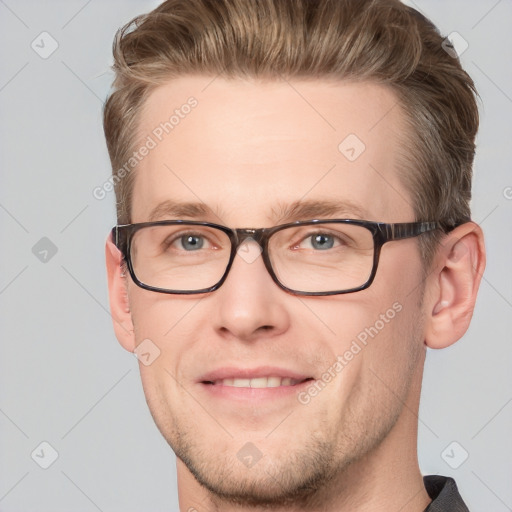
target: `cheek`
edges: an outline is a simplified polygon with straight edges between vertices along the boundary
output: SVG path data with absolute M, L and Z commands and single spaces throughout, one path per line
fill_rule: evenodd
M 341 360 L 346 386 L 348 379 L 354 387 L 359 382 L 370 381 L 380 375 L 389 384 L 407 381 L 413 368 L 417 366 L 418 356 L 423 348 L 423 320 L 421 312 L 421 299 L 424 288 L 417 284 L 418 268 L 406 269 L 405 263 L 401 262 L 404 270 L 401 274 L 392 272 L 390 268 L 383 268 L 383 274 L 387 273 L 388 279 L 382 277 L 367 290 L 343 297 L 317 302 L 309 301 L 307 305 L 313 314 L 302 326 L 303 333 L 311 330 L 314 323 L 328 335 L 324 338 L 328 343 L 330 360 Z
M 139 364 L 143 387 L 147 399 L 156 400 L 161 396 L 162 388 L 169 388 L 169 383 L 173 378 L 180 379 L 179 371 L 184 354 L 194 346 L 194 336 L 199 336 L 198 328 L 202 324 L 195 318 L 200 310 L 196 307 L 200 299 L 196 298 L 182 299 L 139 289 L 130 291 L 130 306 L 134 330 L 135 341 L 139 354 Z
M 308 351 L 318 357 L 319 376 L 329 390 L 324 394 L 324 398 L 336 396 L 340 403 L 348 403 L 357 388 L 362 393 L 375 378 L 375 373 L 385 375 L 386 381 L 401 373 L 402 362 L 409 357 L 408 352 L 409 332 L 407 315 L 402 304 L 393 300 L 392 295 L 375 294 L 368 291 L 357 294 L 325 300 L 310 300 L 305 303 L 310 313 L 297 317 L 298 331 L 303 334 L 302 338 L 315 339 Z M 321 338 L 316 335 L 323 332 Z
M 187 322 L 190 321 L 190 313 L 192 313 L 196 305 L 200 302 L 201 298 L 191 296 L 184 298 L 177 296 L 153 292 L 142 289 L 131 283 L 128 294 L 130 307 L 137 343 L 146 338 L 154 339 L 155 342 L 166 343 L 177 337 L 175 333 L 179 330 L 180 324 L 187 316 Z
M 382 400 L 391 401 L 397 405 L 405 403 L 408 399 L 410 387 L 416 373 L 421 370 L 424 353 L 423 319 L 421 314 L 419 290 L 415 293 L 409 294 L 403 290 L 395 295 L 398 299 L 393 302 L 393 307 L 385 311 L 383 316 L 379 315 L 379 320 L 373 324 L 373 328 L 368 330 L 374 334 L 368 343 L 365 365 L 365 377 L 370 387 L 381 396 Z
M 362 347 L 370 346 L 372 341 L 385 338 L 402 316 L 402 303 L 394 299 L 395 295 L 374 292 L 369 289 L 361 292 L 326 300 L 316 300 L 302 301 L 307 305 L 308 312 L 296 317 L 298 323 L 302 324 L 300 330 L 306 332 L 316 331 L 322 333 L 332 352 L 339 355 L 350 349 L 356 343 Z M 358 351 L 356 346 L 354 352 Z
M 422 264 L 416 239 L 393 242 L 384 245 L 381 255 L 377 274 L 371 287 L 367 291 L 370 298 L 366 306 L 371 313 L 371 317 L 367 317 L 364 331 L 372 342 L 372 355 L 375 359 L 377 367 L 395 368 L 399 371 L 401 365 L 408 365 L 411 358 L 423 347 L 424 327 L 423 308 L 422 304 L 425 287 Z

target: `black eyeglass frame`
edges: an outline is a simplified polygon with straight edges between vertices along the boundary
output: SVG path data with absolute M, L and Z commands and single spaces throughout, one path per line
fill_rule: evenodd
M 424 233 L 440 229 L 446 230 L 443 224 L 437 221 L 427 222 L 385 223 L 354 219 L 314 219 L 305 221 L 297 221 L 268 228 L 242 228 L 234 229 L 217 224 L 203 221 L 179 220 L 168 220 L 119 225 L 112 227 L 112 240 L 122 254 L 130 275 L 135 284 L 144 289 L 160 293 L 175 294 L 197 294 L 213 292 L 223 284 L 228 275 L 239 247 L 248 239 L 254 239 L 262 248 L 262 257 L 266 268 L 275 283 L 282 289 L 294 295 L 307 296 L 326 296 L 351 293 L 363 290 L 369 287 L 375 278 L 382 246 L 389 241 L 401 240 L 418 236 Z M 369 230 L 373 237 L 374 249 L 372 270 L 367 281 L 359 287 L 339 291 L 317 292 L 304 292 L 291 289 L 281 283 L 274 272 L 268 253 L 268 243 L 271 236 L 277 232 L 291 227 L 331 223 L 341 223 L 363 227 Z M 150 286 L 140 281 L 135 274 L 130 255 L 131 241 L 135 233 L 140 229 L 160 225 L 183 225 L 211 227 L 222 231 L 229 237 L 231 244 L 230 258 L 223 276 L 214 286 L 197 290 L 171 290 Z

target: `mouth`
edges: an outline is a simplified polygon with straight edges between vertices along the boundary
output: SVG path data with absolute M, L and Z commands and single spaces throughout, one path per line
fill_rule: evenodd
M 310 385 L 310 381 L 315 381 L 315 377 L 306 372 L 268 365 L 249 368 L 232 365 L 222 367 L 204 374 L 196 381 L 200 389 L 209 399 L 230 405 L 235 402 L 241 407 L 268 406 L 275 401 L 290 400 Z
M 303 379 L 297 379 L 289 377 L 271 376 L 262 376 L 264 377 L 246 378 L 227 378 L 208 381 L 202 381 L 202 384 L 214 386 L 221 386 L 237 388 L 256 388 L 256 389 L 285 387 L 296 386 L 303 383 L 314 380 L 311 376 Z

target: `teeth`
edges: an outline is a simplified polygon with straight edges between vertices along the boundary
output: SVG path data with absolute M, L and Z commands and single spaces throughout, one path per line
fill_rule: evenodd
M 279 387 L 281 384 L 281 378 L 277 377 L 268 377 L 267 380 L 267 387 Z
M 268 378 L 266 377 L 260 377 L 262 378 L 257 378 L 251 379 L 249 384 L 251 388 L 263 388 L 267 387 Z
M 250 379 L 233 379 L 233 383 L 232 386 L 235 387 L 250 387 Z
M 273 376 L 269 377 L 262 377 L 250 379 L 244 379 L 232 378 L 215 381 L 214 384 L 234 387 L 255 388 L 261 388 L 285 386 L 292 386 L 302 381 L 296 379 L 288 378 L 289 377 L 284 378 Z

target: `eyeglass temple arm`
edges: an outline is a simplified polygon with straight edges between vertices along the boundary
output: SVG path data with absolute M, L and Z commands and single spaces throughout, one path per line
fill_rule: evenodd
M 385 224 L 380 224 L 379 226 L 387 240 L 396 240 L 409 238 L 417 236 L 421 234 L 439 229 L 444 229 L 443 225 L 439 222 L 434 221 L 430 222 L 401 223 Z
M 467 222 L 471 222 L 471 217 L 464 217 L 463 219 L 453 222 L 440 221 L 422 222 L 405 223 L 383 224 L 379 224 L 379 228 L 386 240 L 396 240 L 409 238 L 439 229 L 446 233 Z
M 119 246 L 119 237 L 118 226 L 114 226 L 111 231 L 112 241 L 117 248 L 121 248 Z

